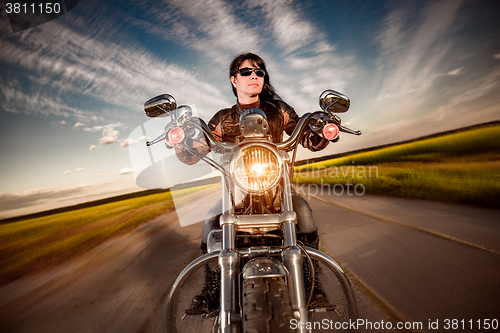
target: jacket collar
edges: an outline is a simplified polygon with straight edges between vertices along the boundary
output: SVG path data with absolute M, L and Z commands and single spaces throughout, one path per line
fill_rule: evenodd
M 235 108 L 237 115 L 240 116 L 246 110 L 253 108 L 260 108 L 260 100 L 256 102 L 251 104 L 241 104 L 238 102 L 236 103 Z

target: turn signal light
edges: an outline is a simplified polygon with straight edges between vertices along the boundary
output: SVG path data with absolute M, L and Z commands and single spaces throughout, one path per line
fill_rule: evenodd
M 332 123 L 329 123 L 325 125 L 323 129 L 323 137 L 331 141 L 336 139 L 339 135 L 339 131 L 340 133 L 338 126 Z
M 182 142 L 185 136 L 184 130 L 182 128 L 178 127 L 173 127 L 168 133 L 168 142 L 170 145 L 174 145 L 179 143 Z

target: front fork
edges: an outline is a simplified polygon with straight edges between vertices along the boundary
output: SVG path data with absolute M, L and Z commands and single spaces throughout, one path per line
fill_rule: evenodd
M 223 237 L 223 248 L 219 255 L 219 264 L 221 271 L 221 282 L 220 317 L 220 324 L 221 332 L 226 333 L 235 333 L 239 331 L 239 323 L 242 318 L 238 318 L 238 294 L 239 262 L 239 255 L 234 249 L 234 237 L 232 237 L 232 248 Z M 228 238 L 232 235 L 234 235 L 234 224 L 223 225 L 223 235 Z
M 223 196 L 222 199 L 222 214 L 220 218 L 220 223 L 222 230 L 222 249 L 219 255 L 219 264 L 221 271 L 221 287 L 220 310 L 219 316 L 221 333 L 237 333 L 239 330 L 241 319 L 239 315 L 238 299 L 239 295 L 238 291 L 239 267 L 239 255 L 235 248 L 235 240 L 236 236 L 235 229 L 235 219 L 229 194 L 227 181 L 225 177 L 222 177 Z
M 227 192 L 223 190 L 223 201 L 222 199 L 223 213 L 220 219 L 223 237 L 222 242 L 222 250 L 219 254 L 219 263 L 221 270 L 221 305 L 219 317 L 220 321 L 220 328 L 222 333 L 235 333 L 239 331 L 241 319 L 238 314 L 239 307 L 238 302 L 239 259 L 239 255 L 235 248 L 235 226 L 236 220 L 232 210 L 229 196 Z M 283 206 L 285 212 L 282 216 L 283 224 L 284 245 L 285 249 L 282 253 L 282 259 L 284 264 L 288 271 L 288 283 L 292 306 L 295 318 L 300 322 L 305 323 L 309 322 L 303 276 L 303 260 L 301 251 L 296 242 L 296 215 L 293 209 L 291 193 L 290 176 L 287 174 L 284 177 L 284 186 L 285 192 Z M 310 331 L 304 328 L 307 325 L 299 325 L 299 332 L 305 333 Z M 223 179 L 223 189 L 226 186 L 224 176 Z M 288 173 L 288 169 L 285 167 L 285 172 Z
M 286 249 L 282 253 L 282 260 L 289 273 L 288 278 L 288 282 L 290 293 L 291 301 L 294 312 L 295 319 L 304 324 L 298 326 L 303 328 L 298 330 L 301 332 L 309 332 L 304 328 L 309 320 L 308 315 L 304 285 L 303 274 L 303 260 L 300 248 L 296 245 L 285 245 Z M 285 222 L 285 232 L 295 235 L 295 226 L 293 222 Z
M 283 207 L 285 212 L 283 225 L 284 245 L 285 249 L 282 253 L 282 260 L 289 273 L 288 278 L 288 282 L 292 306 L 295 318 L 305 325 L 299 325 L 299 332 L 310 332 L 305 328 L 306 324 L 309 320 L 306 301 L 303 276 L 303 260 L 301 251 L 297 244 L 297 238 L 295 225 L 297 221 L 296 215 L 293 210 L 289 168 L 284 166 L 285 175 L 283 176 L 285 193 L 283 200 Z
M 226 222 L 232 218 L 230 214 L 224 215 L 220 218 L 228 224 L 223 224 L 223 249 L 219 254 L 219 263 L 221 270 L 221 293 L 220 324 L 221 332 L 226 333 L 233 333 L 238 332 L 241 318 L 238 317 L 238 294 L 239 264 L 239 255 L 234 249 L 234 233 L 234 225 Z M 305 324 L 298 327 L 305 327 L 308 320 L 308 312 L 306 306 L 306 299 L 304 287 L 303 272 L 303 260 L 301 251 L 296 242 L 296 236 L 295 225 L 293 221 L 285 221 L 284 225 L 285 249 L 282 253 L 282 259 L 284 264 L 288 271 L 288 282 L 292 306 L 296 320 Z M 307 329 L 303 328 L 299 332 L 309 332 Z

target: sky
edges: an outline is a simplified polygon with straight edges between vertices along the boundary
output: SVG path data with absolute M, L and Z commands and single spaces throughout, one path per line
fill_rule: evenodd
M 365 148 L 500 119 L 500 1 L 331 1 L 255 0 L 233 1 L 216 0 L 108 1 L 80 0 L 76 7 L 61 17 L 32 29 L 13 34 L 2 2 L 0 23 L 0 219 L 141 190 L 135 183 L 129 152 L 129 147 L 146 144 L 140 140 L 128 141 L 130 132 L 148 120 L 143 109 L 144 101 L 160 94 L 172 94 L 179 104 L 195 105 L 200 116 L 207 122 L 219 110 L 235 104 L 228 76 L 229 64 L 234 57 L 243 52 L 254 52 L 266 61 L 271 82 L 279 95 L 301 115 L 319 110 L 318 99 L 322 91 L 333 88 L 351 98 L 351 109 L 341 116 L 344 125 L 363 132 L 361 136 L 342 134 L 340 141 L 317 153 L 299 150 L 298 160 Z

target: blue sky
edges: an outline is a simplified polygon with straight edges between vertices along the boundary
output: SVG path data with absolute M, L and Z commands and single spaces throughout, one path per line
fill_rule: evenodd
M 0 218 L 33 212 L 139 190 L 135 184 L 127 145 L 145 143 L 126 141 L 132 130 L 147 120 L 142 108 L 145 101 L 158 94 L 169 93 L 181 104 L 194 104 L 206 122 L 217 110 L 234 104 L 228 76 L 229 63 L 239 53 L 251 51 L 265 58 L 273 85 L 282 98 L 294 107 L 299 115 L 318 109 L 318 96 L 324 89 L 335 89 L 351 97 L 351 110 L 341 116 L 345 125 L 363 132 L 361 137 L 342 135 L 341 140 L 320 153 L 299 152 L 299 159 L 343 152 L 406 139 L 484 122 L 500 119 L 500 3 L 496 1 L 322 1 L 249 0 L 234 2 L 221 0 L 115 1 L 81 0 L 72 11 L 55 20 L 32 29 L 13 34 L 3 7 L 0 22 L 0 154 Z

